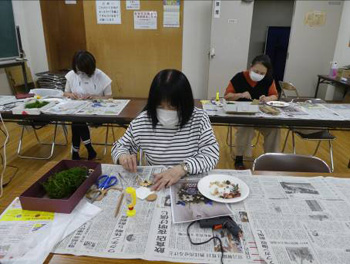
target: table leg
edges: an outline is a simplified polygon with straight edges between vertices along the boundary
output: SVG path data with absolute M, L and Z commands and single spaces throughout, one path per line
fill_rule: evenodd
M 318 82 L 316 88 L 316 90 L 314 98 L 317 98 L 318 91 L 320 83 L 320 79 L 322 78 L 318 77 Z
M 344 99 L 348 91 L 348 89 L 345 85 L 344 88 L 343 99 Z
M 21 63 L 23 77 L 24 79 L 25 91 L 28 92 L 29 92 L 28 82 L 27 77 L 25 66 L 25 62 L 23 61 L 22 65 Z

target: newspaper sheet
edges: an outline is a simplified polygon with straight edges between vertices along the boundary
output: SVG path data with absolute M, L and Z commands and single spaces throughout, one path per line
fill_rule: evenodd
M 90 102 L 87 106 L 80 110 L 76 112 L 76 114 L 81 115 L 113 115 L 115 116 L 120 114 L 125 107 L 129 102 L 131 100 L 105 100 L 101 101 L 95 102 Z
M 17 100 L 15 96 L 6 96 L 2 95 L 1 97 L 0 95 L 0 106 L 4 106 L 4 105 L 17 102 Z
M 327 104 L 326 107 L 332 110 L 341 116 L 346 120 L 350 120 L 350 104 Z
M 75 113 L 84 108 L 88 105 L 89 102 L 87 101 L 73 100 L 62 100 L 57 104 L 44 111 L 43 112 L 43 113 L 48 114 L 67 115 L 75 114 Z
M 239 116 L 243 116 L 247 118 L 254 118 L 259 117 L 263 118 L 284 119 L 290 119 L 313 120 L 345 120 L 350 118 L 350 111 L 346 110 L 339 111 L 340 107 L 335 110 L 330 106 L 321 104 L 299 103 L 291 103 L 290 106 L 283 108 L 279 108 L 280 112 L 278 115 L 271 115 L 261 112 L 254 115 L 244 115 L 240 114 Z M 226 113 L 222 107 L 209 103 L 205 103 L 207 104 L 203 104 L 203 108 L 209 116 L 232 116 L 232 114 Z
M 57 243 L 87 221 L 92 218 L 100 212 L 99 208 L 89 203 L 84 199 L 78 204 L 71 214 L 63 214 L 50 212 L 46 212 L 22 210 L 20 202 L 17 197 L 4 212 L 0 216 L 0 263 L 9 263 L 13 264 L 18 263 L 24 264 L 29 263 L 42 263 Z
M 188 223 L 176 224 L 172 223 L 171 201 L 169 188 L 157 193 L 158 197 L 155 202 L 149 202 L 142 200 L 138 200 L 136 206 L 136 216 L 129 219 L 126 215 L 126 204 L 124 203 L 118 217 L 114 219 L 114 211 L 120 192 L 110 190 L 107 195 L 102 201 L 93 203 L 103 210 L 99 215 L 82 226 L 70 236 L 57 245 L 55 253 L 93 256 L 109 258 L 140 258 L 150 260 L 162 260 L 178 262 L 209 263 L 219 263 L 221 255 L 219 245 L 212 242 L 199 246 L 190 245 L 186 232 Z M 239 206 L 241 214 L 233 215 L 234 220 L 240 225 L 245 234 L 244 239 L 240 241 L 233 237 L 225 231 L 214 231 L 210 229 L 201 229 L 198 224 L 193 225 L 190 230 L 192 239 L 196 241 L 206 240 L 214 235 L 220 236 L 224 244 L 224 260 L 240 260 L 240 263 L 264 263 L 261 259 L 257 250 L 244 207 Z M 137 186 L 137 175 L 127 172 L 117 165 L 103 165 L 103 173 L 113 175 L 120 173 L 123 179 L 124 186 Z M 152 175 L 165 169 L 164 167 L 139 167 L 137 173 L 141 178 L 152 180 Z M 250 171 L 239 171 L 215 170 L 210 173 L 223 173 L 236 176 L 245 175 L 250 175 Z M 199 179 L 203 175 L 193 177 Z
M 228 206 L 225 204 L 212 201 L 203 196 L 199 191 L 197 187 L 198 181 L 201 179 L 197 177 L 193 177 L 189 179 L 183 179 L 181 180 L 170 188 L 171 201 L 172 205 L 172 217 L 173 223 L 180 223 L 191 222 L 197 220 L 216 217 L 228 215 L 232 214 Z M 240 175 L 251 175 L 250 170 L 237 171 L 219 170 L 213 171 L 208 174 L 224 174 L 233 176 Z
M 252 229 L 260 254 L 267 263 L 295 264 L 299 263 L 308 264 L 339 264 L 350 263 L 350 212 L 349 195 L 345 188 L 350 186 L 350 180 L 326 179 L 322 177 L 309 178 L 265 176 L 261 177 L 245 177 L 244 181 L 250 186 L 251 196 L 244 202 Z
M 143 258 L 145 254 L 145 248 L 149 234 L 150 227 L 154 213 L 156 203 L 148 202 L 144 200 L 138 200 L 135 207 L 136 215 L 131 218 L 126 217 L 127 204 L 125 198 L 119 214 L 115 219 L 115 210 L 118 198 L 121 193 L 115 190 L 109 190 L 107 196 L 101 200 L 93 203 L 101 208 L 102 212 L 96 217 L 82 226 L 72 234 L 62 241 L 56 248 L 55 253 L 82 255 L 110 258 Z M 124 188 L 131 186 L 137 187 L 138 175 L 145 179 L 152 180 L 152 174 L 159 173 L 166 168 L 162 166 L 156 167 L 138 167 L 137 173 L 130 173 L 126 171 L 120 166 L 103 164 L 102 168 L 103 174 L 114 175 L 118 178 L 118 185 Z

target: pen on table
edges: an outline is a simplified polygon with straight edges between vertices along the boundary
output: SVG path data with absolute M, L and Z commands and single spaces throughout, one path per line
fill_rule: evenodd
M 117 217 L 120 211 L 121 206 L 123 201 L 124 196 L 124 192 L 122 192 L 120 196 L 118 198 L 116 209 L 115 214 L 115 218 Z
M 119 173 L 118 173 L 120 180 L 121 185 L 124 190 L 124 187 L 123 182 L 127 184 L 128 184 L 121 174 Z

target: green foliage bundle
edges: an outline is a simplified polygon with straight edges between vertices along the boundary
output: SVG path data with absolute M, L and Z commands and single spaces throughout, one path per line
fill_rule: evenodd
M 63 198 L 68 197 L 82 184 L 88 175 L 88 169 L 80 167 L 75 167 L 57 173 L 49 177 L 47 181 L 42 184 L 49 197 L 55 199 L 59 199 Z
M 40 108 L 48 104 L 49 104 L 49 102 L 43 101 L 37 101 L 39 100 L 35 101 L 36 102 L 26 104 L 25 107 L 27 109 Z

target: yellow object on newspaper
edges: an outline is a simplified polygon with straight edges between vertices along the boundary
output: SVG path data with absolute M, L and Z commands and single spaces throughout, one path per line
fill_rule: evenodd
M 1 216 L 0 221 L 26 221 L 45 220 L 54 220 L 54 212 L 48 212 L 36 211 L 24 210 L 16 208 L 14 209 L 9 209 Z

